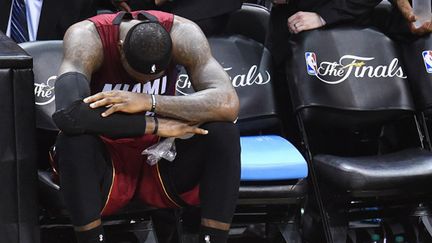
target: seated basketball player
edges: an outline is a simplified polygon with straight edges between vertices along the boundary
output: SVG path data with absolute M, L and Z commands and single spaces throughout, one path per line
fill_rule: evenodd
M 97 16 L 73 25 L 64 36 L 64 57 L 55 86 L 56 98 L 56 111 L 52 117 L 62 132 L 57 138 L 55 161 L 58 167 L 61 189 L 75 229 L 78 242 L 104 242 L 104 235 L 101 223 L 101 216 L 113 214 L 127 204 L 133 197 L 148 205 L 159 207 L 180 207 L 190 205 L 201 205 L 201 221 L 200 242 L 213 243 L 226 242 L 237 199 L 240 176 L 240 150 L 238 129 L 233 122 L 238 115 L 239 101 L 227 75 L 219 63 L 212 56 L 206 38 L 195 24 L 183 18 L 159 11 L 148 11 Z M 194 134 L 190 139 L 175 139 L 177 154 L 173 162 L 162 159 L 155 165 L 148 165 L 146 156 L 142 155 L 143 150 L 167 137 L 181 137 Z M 177 65 L 185 66 L 196 93 L 186 96 L 175 96 L 175 84 L 177 77 Z

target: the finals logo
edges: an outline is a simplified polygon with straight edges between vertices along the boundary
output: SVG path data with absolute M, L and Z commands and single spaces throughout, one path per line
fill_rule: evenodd
M 345 55 L 340 58 L 338 62 L 334 62 L 324 61 L 319 64 L 315 52 L 305 52 L 306 69 L 307 73 L 312 76 L 316 76 L 321 81 L 328 84 L 338 84 L 344 82 L 348 77 L 353 76 L 357 78 L 391 78 L 396 77 L 405 79 L 407 78 L 404 73 L 402 68 L 399 64 L 398 58 L 393 58 L 389 64 L 385 65 L 374 65 L 373 61 L 376 57 L 365 57 L 353 55 Z

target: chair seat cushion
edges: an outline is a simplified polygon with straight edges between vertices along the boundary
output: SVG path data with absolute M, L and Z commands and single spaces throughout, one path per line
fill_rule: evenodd
M 280 180 L 298 179 L 305 178 L 308 173 L 307 163 L 298 150 L 289 142 L 280 136 L 270 135 L 264 135 L 260 136 L 247 136 L 241 137 L 241 181 L 257 181 Z
M 432 152 L 423 150 L 419 149 L 409 149 L 393 153 L 382 155 L 355 157 L 342 157 L 330 155 L 318 155 L 314 157 L 313 162 L 320 180 L 324 180 L 342 189 L 349 190 L 388 190 L 406 188 L 411 188 L 414 190 L 432 182 Z

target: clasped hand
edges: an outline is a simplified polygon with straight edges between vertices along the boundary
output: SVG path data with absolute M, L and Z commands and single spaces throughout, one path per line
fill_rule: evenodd
M 89 103 L 91 108 L 105 107 L 109 108 L 104 112 L 102 114 L 103 117 L 106 117 L 116 112 L 133 113 L 138 113 L 150 110 L 148 104 L 150 99 L 148 95 L 133 92 L 123 91 L 106 91 L 104 92 L 100 92 L 94 95 L 88 97 L 84 99 L 84 103 Z

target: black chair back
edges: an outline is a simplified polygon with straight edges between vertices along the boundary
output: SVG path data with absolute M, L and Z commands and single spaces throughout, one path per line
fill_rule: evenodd
M 57 40 L 55 41 L 40 41 L 23 43 L 19 45 L 36 60 L 33 64 L 34 80 L 34 88 L 36 111 L 36 124 L 37 128 L 54 131 L 58 130 L 51 117 L 55 110 L 55 99 L 54 86 L 56 78 L 63 56 L 63 46 L 62 41 Z
M 232 14 L 231 15 L 227 25 L 226 33 L 230 35 L 237 34 L 241 35 L 246 36 L 260 43 L 264 44 L 266 39 L 269 25 L 270 17 L 268 9 L 262 6 L 254 4 L 243 3 L 242 8 Z
M 416 42 L 405 43 L 402 48 L 404 60 L 406 68 L 413 94 L 414 100 L 418 109 L 426 112 L 431 114 L 432 106 L 432 37 L 429 35 L 414 41 Z
M 406 74 L 395 46 L 391 40 L 384 35 L 372 29 L 343 29 L 317 30 L 298 35 L 292 40 L 293 54 L 289 61 L 287 68 L 289 85 L 295 111 L 300 113 L 305 123 L 317 121 L 321 125 L 344 127 L 363 124 L 391 121 L 404 114 L 410 114 L 414 109 Z

